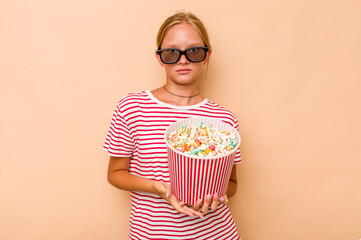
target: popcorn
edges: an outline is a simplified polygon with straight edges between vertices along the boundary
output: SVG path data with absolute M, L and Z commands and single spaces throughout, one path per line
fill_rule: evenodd
M 236 139 L 236 135 L 227 131 L 221 130 L 205 123 L 201 122 L 198 126 L 182 125 L 178 127 L 178 130 L 171 133 L 168 139 L 168 142 L 171 147 L 187 155 L 193 156 L 206 157 L 212 157 L 227 154 L 235 148 L 237 144 Z

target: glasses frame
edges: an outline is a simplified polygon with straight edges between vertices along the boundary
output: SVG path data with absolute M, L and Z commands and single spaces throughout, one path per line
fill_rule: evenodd
M 192 62 L 193 63 L 203 62 L 205 59 L 210 48 L 208 47 L 190 47 L 183 50 L 182 50 L 176 48 L 172 48 L 158 49 L 156 52 L 159 56 L 161 60 L 164 64 L 172 64 L 177 63 L 180 59 L 182 55 L 184 55 L 188 61 Z M 203 49 L 205 50 L 205 54 L 203 59 L 198 61 L 194 61 L 189 59 L 186 53 L 188 50 L 195 49 L 193 48 L 199 49 Z M 162 55 L 160 54 L 164 51 L 168 51 L 166 50 L 174 50 L 179 52 L 180 53 L 178 59 L 176 61 L 172 62 L 166 62 L 162 59 Z

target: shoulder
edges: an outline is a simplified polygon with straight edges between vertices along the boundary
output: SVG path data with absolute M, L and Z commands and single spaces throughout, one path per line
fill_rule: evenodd
M 234 126 L 238 125 L 238 121 L 235 115 L 229 110 L 219 104 L 216 103 L 208 99 L 208 100 L 204 106 L 202 107 L 204 108 L 211 112 L 212 112 L 217 116 L 224 118 L 225 118 Z
M 139 92 L 129 93 L 120 99 L 117 105 L 118 110 L 125 109 L 132 107 L 138 106 L 140 105 L 149 103 L 151 100 L 151 99 L 146 92 L 147 91 L 143 91 Z
M 121 98 L 122 99 L 118 102 L 118 106 L 119 105 L 130 102 L 142 101 L 150 99 L 146 91 L 142 91 L 140 92 L 128 93 L 128 94 Z

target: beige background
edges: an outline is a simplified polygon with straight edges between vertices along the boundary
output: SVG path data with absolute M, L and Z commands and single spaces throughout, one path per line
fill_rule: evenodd
M 291 1 L 287 0 L 219 1 L 186 0 L 182 1 L 131 1 L 109 0 L 102 1 L 68 0 L 5 1 L 0 2 L 0 115 L 1 137 L 0 176 L 0 239 L 5 240 L 104 240 L 127 239 L 129 204 L 128 193 L 117 190 L 106 182 L 107 154 L 101 149 L 115 106 L 120 98 L 130 92 L 156 88 L 164 83 L 164 75 L 154 56 L 156 31 L 164 19 L 179 9 L 191 10 L 205 21 L 214 47 L 208 78 L 202 83 L 202 90 L 208 98 L 223 105 L 233 111 L 239 119 L 242 144 L 243 163 L 238 167 L 239 185 L 237 195 L 231 199 L 230 205 L 242 240 L 357 240 L 361 238 L 361 162 L 360 120 L 361 114 L 361 2 L 357 0 L 313 0 Z

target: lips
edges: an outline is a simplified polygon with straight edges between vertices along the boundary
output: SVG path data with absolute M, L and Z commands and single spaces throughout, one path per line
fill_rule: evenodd
M 180 74 L 186 74 L 190 72 L 192 70 L 187 68 L 186 68 L 182 68 L 175 71 Z

